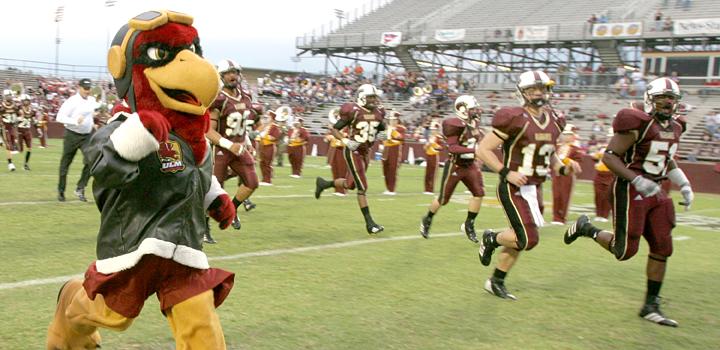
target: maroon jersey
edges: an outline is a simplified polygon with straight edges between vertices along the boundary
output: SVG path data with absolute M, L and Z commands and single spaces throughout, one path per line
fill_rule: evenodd
M 219 112 L 218 127 L 217 131 L 224 137 L 226 137 L 232 141 L 241 143 L 245 141 L 248 128 L 253 127 L 258 118 L 256 111 L 253 107 L 251 96 L 240 89 L 237 89 L 238 96 L 234 97 L 222 90 L 213 103 L 210 108 L 212 110 L 217 109 Z
M 497 111 L 492 121 L 493 133 L 503 140 L 503 165 L 513 171 L 517 171 L 528 178 L 527 184 L 540 184 L 544 182 L 549 171 L 551 158 L 555 151 L 556 143 L 558 138 L 565 126 L 565 120 L 550 110 L 544 110 L 542 118 L 538 120 L 531 116 L 521 107 L 504 107 Z
M 475 120 L 466 121 L 456 117 L 451 117 L 442 121 L 442 129 L 443 135 L 446 141 L 448 154 L 449 159 L 454 163 L 461 166 L 470 166 L 475 160 L 475 146 L 478 141 L 482 139 L 483 133 L 477 126 Z
M 341 106 L 339 115 L 339 119 L 348 123 L 347 127 L 349 138 L 360 143 L 357 152 L 366 153 L 371 148 L 375 140 L 375 137 L 378 131 L 385 130 L 384 117 L 386 111 L 382 108 L 377 108 L 371 111 L 360 106 L 355 103 L 346 103 Z
M 36 124 L 35 117 L 36 112 L 34 110 L 31 106 L 21 106 L 20 111 L 18 118 L 18 128 L 27 129 L 31 128 L 32 126 Z
M 2 122 L 7 125 L 11 125 L 16 123 L 17 119 L 18 111 L 18 106 L 13 102 L 9 102 L 3 101 L 0 105 L 0 115 L 2 118 Z
M 685 131 L 686 125 L 685 120 L 681 117 L 674 117 L 665 122 L 661 122 L 638 108 L 626 108 L 618 112 L 613 122 L 613 129 L 615 133 L 637 132 L 638 138 L 634 145 L 627 151 L 624 157 L 626 167 L 639 174 L 643 174 L 653 179 L 657 179 L 665 176 L 668 164 L 673 158 L 678 148 L 680 136 Z

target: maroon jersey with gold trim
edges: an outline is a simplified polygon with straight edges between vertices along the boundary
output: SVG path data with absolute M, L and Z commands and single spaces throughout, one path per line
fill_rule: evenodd
M 24 106 L 24 105 L 20 107 L 20 113 L 18 116 L 18 128 L 27 129 L 31 128 L 32 126 L 36 124 L 35 115 L 36 117 L 36 112 L 32 106 Z
M 376 135 L 378 131 L 385 130 L 384 117 L 386 111 L 382 108 L 377 108 L 373 110 L 369 110 L 362 107 L 355 103 L 344 103 L 341 107 L 339 115 L 339 119 L 350 123 L 347 127 L 349 138 L 360 143 L 360 145 L 357 149 L 358 152 L 365 153 L 371 148 L 375 140 Z
M 6 124 L 12 124 L 16 123 L 16 121 L 19 109 L 15 102 L 6 103 L 6 101 L 2 101 L 0 104 L 0 117 L 2 117 L 2 122 Z
M 615 133 L 638 132 L 638 139 L 626 153 L 624 157 L 626 167 L 639 174 L 643 174 L 655 179 L 665 176 L 668 164 L 673 158 L 678 149 L 680 136 L 686 130 L 686 123 L 683 117 L 674 117 L 664 123 L 637 108 L 626 108 L 618 112 L 612 124 Z
M 503 140 L 503 165 L 513 171 L 517 171 L 528 178 L 527 184 L 540 184 L 544 182 L 550 169 L 550 160 L 555 151 L 556 143 L 558 138 L 565 126 L 565 120 L 549 109 L 544 110 L 542 118 L 538 120 L 531 116 L 521 107 L 504 107 L 497 111 L 492 121 L 493 132 Z
M 252 127 L 256 123 L 258 116 L 252 104 L 252 99 L 250 95 L 238 88 L 237 91 L 238 95 L 235 97 L 222 90 L 209 109 L 217 109 L 219 112 L 218 127 L 217 131 L 223 136 L 235 142 L 244 142 L 246 137 L 248 127 Z
M 475 120 L 466 121 L 456 117 L 450 117 L 442 121 L 442 131 L 447 145 L 448 157 L 456 164 L 462 166 L 467 166 L 472 164 L 475 160 L 475 147 L 485 134 L 478 128 Z

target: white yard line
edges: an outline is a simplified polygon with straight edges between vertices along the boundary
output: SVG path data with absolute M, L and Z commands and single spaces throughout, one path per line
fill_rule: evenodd
M 420 239 L 423 237 L 418 234 L 414 235 L 380 238 L 371 238 L 367 239 L 303 247 L 266 250 L 231 255 L 212 257 L 208 260 L 215 261 L 236 260 L 257 257 L 262 257 L 292 254 L 350 247 L 370 244 Z M 83 274 L 78 274 L 38 279 L 34 279 L 8 283 L 0 283 L 0 290 L 15 289 L 34 286 L 61 283 L 73 278 L 82 278 Z M 433 234 L 430 238 L 443 238 L 459 236 L 463 233 L 442 233 L 440 234 Z

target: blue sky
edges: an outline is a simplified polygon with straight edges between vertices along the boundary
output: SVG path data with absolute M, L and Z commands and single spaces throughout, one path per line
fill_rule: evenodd
M 60 26 L 61 45 L 59 55 L 59 63 L 95 65 L 105 65 L 108 38 L 112 38 L 118 28 L 130 18 L 145 11 L 155 9 L 169 9 L 187 13 L 194 16 L 205 55 L 210 61 L 215 62 L 223 58 L 232 58 L 245 67 L 267 68 L 316 72 L 323 70 L 324 62 L 323 58 L 307 58 L 296 64 L 290 58 L 296 54 L 295 38 L 314 30 L 319 34 L 321 24 L 328 28 L 330 20 L 336 26 L 335 9 L 352 12 L 365 6 L 369 9 L 371 0 L 324 0 L 302 1 L 278 0 L 251 1 L 243 0 L 230 1 L 210 0 L 116 0 L 114 7 L 105 7 L 105 0 L 19 0 L 7 5 L 0 13 L 0 21 L 3 25 L 0 41 L 3 47 L 0 58 L 19 59 L 54 62 L 56 27 L 54 20 L 56 7 L 64 5 L 64 16 Z M 377 7 L 379 0 L 372 0 Z

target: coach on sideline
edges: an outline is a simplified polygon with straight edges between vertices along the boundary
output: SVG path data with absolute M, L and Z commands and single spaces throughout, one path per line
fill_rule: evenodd
M 97 103 L 94 98 L 89 98 L 92 85 L 91 79 L 84 78 L 79 81 L 77 93 L 66 100 L 62 105 L 57 113 L 56 120 L 65 126 L 62 158 L 60 163 L 58 191 L 58 201 L 65 201 L 65 190 L 68 171 L 71 164 L 78 149 L 83 151 L 94 131 L 94 111 L 97 106 Z M 88 182 L 90 175 L 90 165 L 85 163 L 79 180 L 76 187 L 75 194 L 81 201 L 86 201 L 84 190 Z

